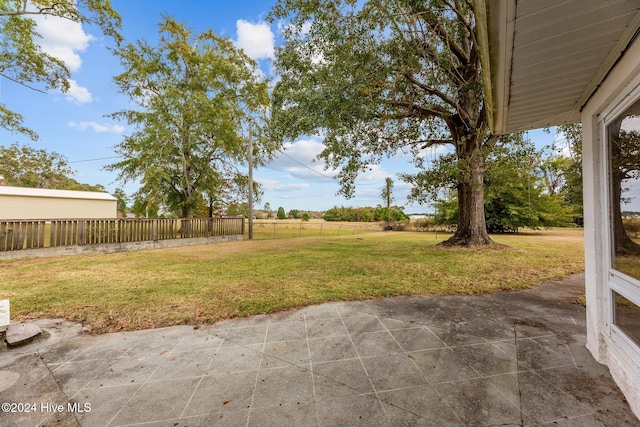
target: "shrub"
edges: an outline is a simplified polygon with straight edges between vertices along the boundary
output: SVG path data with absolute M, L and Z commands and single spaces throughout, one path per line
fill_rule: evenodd
M 436 223 L 434 218 L 421 218 L 411 222 L 411 226 L 412 225 L 414 230 L 419 231 L 428 231 L 434 227 Z

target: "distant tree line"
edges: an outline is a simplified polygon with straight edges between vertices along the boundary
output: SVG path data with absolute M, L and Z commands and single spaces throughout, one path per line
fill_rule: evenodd
M 395 222 L 410 220 L 409 216 L 405 214 L 401 207 L 393 206 L 389 209 L 381 206 L 373 207 L 338 207 L 336 206 L 326 211 L 322 218 L 326 221 L 361 222 L 377 222 L 389 220 Z
M 14 143 L 9 146 L 0 146 L 0 183 L 10 186 L 36 188 L 85 191 L 107 192 L 103 185 L 92 185 L 79 182 L 72 177 L 76 172 L 69 167 L 67 158 L 61 154 Z

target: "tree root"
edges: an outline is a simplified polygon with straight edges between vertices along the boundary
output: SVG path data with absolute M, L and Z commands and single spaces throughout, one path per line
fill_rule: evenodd
M 449 248 L 464 248 L 478 250 L 503 249 L 508 247 L 508 246 L 496 243 L 487 236 L 487 237 L 473 235 L 461 236 L 454 235 L 450 238 L 438 244 L 438 246 Z

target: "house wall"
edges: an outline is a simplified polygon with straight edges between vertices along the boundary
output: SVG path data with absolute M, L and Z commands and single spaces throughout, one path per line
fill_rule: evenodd
M 582 111 L 583 135 L 583 169 L 584 191 L 585 237 L 585 261 L 587 333 L 587 346 L 597 360 L 608 365 L 614 379 L 627 398 L 634 413 L 640 417 L 640 365 L 633 355 L 611 338 L 610 326 L 612 310 L 608 286 L 611 255 L 611 241 L 609 229 L 609 219 L 607 175 L 607 150 L 604 132 L 601 125 L 604 118 L 615 113 L 617 106 L 629 100 L 634 91 L 640 95 L 640 40 L 636 40 L 625 55 L 615 67 Z
M 46 197 L 32 196 L 0 195 L 0 219 L 53 219 L 76 218 L 115 218 L 117 214 L 117 200 L 84 199 L 76 198 Z

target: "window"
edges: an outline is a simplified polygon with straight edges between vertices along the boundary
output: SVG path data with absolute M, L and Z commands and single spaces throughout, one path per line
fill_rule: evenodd
M 636 304 L 614 291 L 613 290 L 614 310 L 614 324 L 629 338 L 637 345 L 640 346 L 640 307 Z
M 637 101 L 607 127 L 607 136 L 609 141 L 610 163 L 610 180 L 611 214 L 613 265 L 614 269 L 640 281 L 640 101 Z
M 612 261 L 611 279 L 609 283 L 611 291 L 611 332 L 613 337 L 630 351 L 640 357 L 640 100 L 637 100 L 606 126 L 609 156 L 609 193 L 610 201 L 609 216 Z

